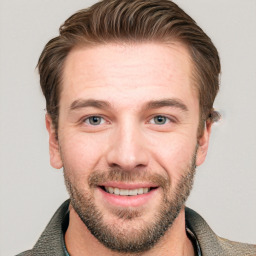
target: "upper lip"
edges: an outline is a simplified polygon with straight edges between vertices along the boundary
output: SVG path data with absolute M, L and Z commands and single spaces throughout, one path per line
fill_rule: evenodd
M 159 187 L 155 184 L 146 182 L 132 183 L 113 182 L 106 182 L 101 184 L 100 184 L 97 186 L 104 187 L 110 187 L 122 189 L 133 189 L 146 188 Z

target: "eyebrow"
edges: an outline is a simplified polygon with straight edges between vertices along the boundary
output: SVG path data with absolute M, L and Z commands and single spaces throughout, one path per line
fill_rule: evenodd
M 188 108 L 181 100 L 173 98 L 174 99 L 167 99 L 151 101 L 146 104 L 146 109 L 155 109 L 165 107 L 172 107 L 177 108 L 185 112 L 188 112 Z
M 93 107 L 97 108 L 102 109 L 110 108 L 110 103 L 106 101 L 90 99 L 85 100 L 81 99 L 79 99 L 72 102 L 72 104 L 70 106 L 70 110 L 75 110 L 88 107 Z
M 181 100 L 177 99 L 173 98 L 174 99 L 170 99 L 154 100 L 150 101 L 145 105 L 145 109 L 155 109 L 165 107 L 172 107 L 177 108 L 185 112 L 189 111 L 187 107 Z M 111 108 L 111 104 L 109 102 L 100 100 L 90 99 L 78 99 L 73 102 L 70 106 L 70 111 L 88 107 L 93 107 L 101 109 L 107 109 Z

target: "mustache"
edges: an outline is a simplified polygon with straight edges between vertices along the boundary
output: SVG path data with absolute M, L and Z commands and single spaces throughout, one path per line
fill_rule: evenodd
M 125 170 L 121 168 L 111 168 L 107 171 L 101 171 L 99 170 L 94 172 L 89 175 L 88 179 L 88 183 L 90 187 L 95 187 L 103 183 L 112 181 L 117 182 L 123 182 L 127 183 L 138 182 L 149 182 L 154 184 L 155 186 L 164 188 L 168 188 L 170 185 L 170 181 L 168 176 L 165 177 L 162 175 L 148 171 L 142 170 Z

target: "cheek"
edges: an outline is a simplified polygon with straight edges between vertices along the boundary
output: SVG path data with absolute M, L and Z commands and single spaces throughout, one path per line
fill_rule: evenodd
M 170 136 L 164 138 L 160 140 L 158 138 L 158 142 L 152 149 L 153 158 L 154 158 L 158 165 L 160 164 L 162 168 L 166 171 L 168 176 L 169 176 L 172 183 L 177 183 L 181 176 L 186 172 L 187 172 L 191 165 L 193 157 L 195 153 L 196 145 L 196 139 L 192 140 L 191 137 L 185 136 L 175 136 L 170 135 Z
M 81 175 L 85 173 L 89 174 L 88 173 L 96 167 L 99 161 L 101 154 L 102 154 L 101 149 L 101 143 L 97 142 L 93 136 L 85 136 L 85 134 L 74 135 L 68 134 L 70 135 L 64 136 L 69 139 L 62 138 L 61 143 L 61 153 L 63 161 L 64 167 L 65 169 L 70 170 L 76 175 Z

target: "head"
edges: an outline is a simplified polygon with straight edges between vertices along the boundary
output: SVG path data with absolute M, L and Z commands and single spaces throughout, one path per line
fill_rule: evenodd
M 188 48 L 193 64 L 193 75 L 194 85 L 198 93 L 200 108 L 200 122 L 197 136 L 201 136 L 206 122 L 213 122 L 218 120 L 218 113 L 214 111 L 213 104 L 219 88 L 220 60 L 216 49 L 211 40 L 189 15 L 187 14 L 174 3 L 167 0 L 129 1 L 125 0 L 121 1 L 114 1 L 101 1 L 87 9 L 84 9 L 71 16 L 59 29 L 60 35 L 49 41 L 45 47 L 41 55 L 38 63 L 38 67 L 40 75 L 40 82 L 42 90 L 46 99 L 46 106 L 47 112 L 51 117 L 56 129 L 56 136 L 58 129 L 59 103 L 62 88 L 63 66 L 68 55 L 74 47 L 84 46 L 88 47 L 110 43 L 129 43 L 158 42 L 162 43 L 181 42 Z
M 216 116 L 212 106 L 218 89 L 220 65 L 217 51 L 209 38 L 186 13 L 171 1 L 138 1 L 112 0 L 100 2 L 71 16 L 60 28 L 60 35 L 47 44 L 38 63 L 42 90 L 46 98 L 47 110 L 47 126 L 50 136 L 51 164 L 57 168 L 64 167 L 64 175 L 72 206 L 89 231 L 103 244 L 110 249 L 122 252 L 139 252 L 147 250 L 155 246 L 171 227 L 180 213 L 191 190 L 196 166 L 203 163 L 207 150 L 211 125 Z

